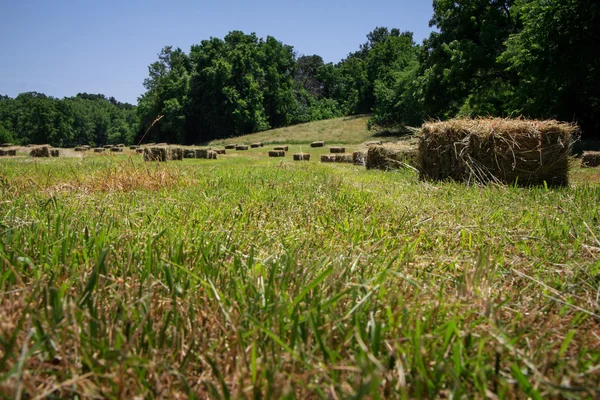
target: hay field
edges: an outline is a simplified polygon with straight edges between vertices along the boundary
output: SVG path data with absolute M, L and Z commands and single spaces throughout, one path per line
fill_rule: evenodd
M 0 159 L 0 394 L 9 398 L 255 398 L 575 398 L 600 396 L 600 175 L 594 168 L 572 170 L 569 187 L 559 188 L 468 185 L 419 181 L 418 173 L 409 169 L 387 172 L 346 164 L 321 164 L 318 160 L 328 149 L 293 144 L 283 159 L 266 156 L 272 146 L 224 155 L 215 160 L 186 159 L 182 161 L 146 162 L 132 150 L 116 155 L 87 153 L 83 156 L 36 159 L 20 156 Z M 311 153 L 311 162 L 293 162 L 292 153 Z M 345 145 L 348 154 L 360 147 Z

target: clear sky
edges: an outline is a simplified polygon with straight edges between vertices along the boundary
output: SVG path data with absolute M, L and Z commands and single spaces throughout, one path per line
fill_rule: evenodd
M 367 33 L 380 26 L 415 32 L 415 41 L 420 42 L 432 31 L 427 24 L 433 13 L 431 0 L 374 0 L 370 1 L 342 0 L 306 0 L 302 1 L 268 0 L 246 1 L 237 0 L 211 1 L 174 0 L 170 1 L 106 0 L 0 0 L 0 93 L 13 97 L 22 92 L 35 91 L 56 97 L 73 96 L 80 92 L 101 93 L 121 101 L 136 104 L 138 96 L 144 92 L 142 84 L 148 73 L 148 65 L 157 60 L 157 55 L 164 46 L 171 45 L 189 52 L 190 46 L 210 37 L 223 38 L 229 31 L 240 30 L 246 33 L 254 32 L 260 37 L 272 36 L 285 44 L 293 46 L 299 55 L 319 54 L 327 62 L 338 62 L 365 42 Z

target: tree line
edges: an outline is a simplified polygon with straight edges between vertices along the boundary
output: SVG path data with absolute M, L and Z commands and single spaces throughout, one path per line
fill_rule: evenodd
M 144 141 L 192 144 L 305 122 L 348 115 L 371 114 L 370 125 L 396 129 L 419 125 L 426 119 L 444 119 L 460 116 L 493 116 L 553 119 L 579 123 L 586 138 L 599 138 L 600 124 L 600 3 L 594 0 L 434 0 L 430 25 L 434 31 L 421 43 L 415 43 L 412 32 L 378 27 L 368 34 L 364 43 L 338 63 L 325 63 L 320 55 L 297 55 L 293 48 L 269 36 L 265 39 L 238 31 L 231 32 L 223 38 L 210 38 L 192 46 L 189 52 L 170 46 L 163 48 L 156 61 L 149 66 L 149 76 L 144 82 L 145 93 L 139 98 L 137 108 L 99 96 L 94 99 L 79 95 L 74 98 L 59 100 L 33 93 L 23 94 L 14 99 L 3 98 L 0 102 L 0 138 L 11 137 L 24 142 L 49 141 L 56 144 Z

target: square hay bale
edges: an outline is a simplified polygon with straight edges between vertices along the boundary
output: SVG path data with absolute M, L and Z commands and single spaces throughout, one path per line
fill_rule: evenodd
M 367 153 L 363 151 L 356 151 L 352 153 L 353 159 L 353 163 L 356 165 L 365 165 L 366 161 Z
M 195 152 L 195 158 L 202 159 L 207 159 L 209 150 L 207 149 L 196 149 Z
M 581 164 L 581 168 L 596 167 L 600 166 L 600 151 L 586 151 L 582 153 Z
M 394 170 L 412 167 L 417 168 L 418 166 L 419 154 L 417 148 L 390 144 L 385 145 L 374 145 L 369 147 L 367 152 L 365 164 L 367 169 Z
M 136 154 L 143 154 L 144 150 L 143 148 L 138 148 L 134 151 L 136 151 Z
M 279 151 L 283 151 L 287 152 L 289 148 L 289 146 L 278 146 L 273 148 L 275 149 L 273 150 Z
M 309 161 L 310 159 L 310 154 L 306 153 L 295 153 L 297 154 L 293 154 L 293 160 L 296 161 Z
M 168 160 L 183 160 L 183 149 L 180 147 L 174 147 L 168 149 Z
M 330 147 L 330 153 L 345 153 L 346 151 L 345 147 Z
M 16 149 L 10 149 L 8 150 L 7 151 L 7 156 L 16 156 Z
M 118 144 L 114 147 L 125 147 L 125 145 L 123 144 Z
M 248 150 L 249 146 L 247 145 L 237 145 L 235 148 L 236 151 L 243 151 Z
M 331 163 L 335 162 L 335 155 L 333 154 L 325 154 L 321 155 L 320 161 L 323 163 Z
M 8 151 L 0 149 L 0 156 L 6 156 L 8 155 Z
M 14 145 L 11 143 L 2 143 L 1 145 L 0 143 L 0 147 L 10 147 Z
M 104 147 L 102 148 L 106 149 L 109 149 L 113 147 L 113 145 L 107 144 L 102 146 Z
M 74 151 L 79 152 L 83 152 L 87 151 L 87 149 L 83 147 L 77 146 L 79 147 L 75 147 L 74 150 Z
M 269 157 L 285 157 L 285 151 L 281 150 L 273 150 L 268 152 Z
M 183 152 L 183 158 L 196 158 L 196 154 L 195 150 L 191 149 L 184 149 Z
M 251 144 L 251 148 L 258 148 L 263 147 L 263 143 L 259 142 L 257 143 L 253 143 Z
M 115 147 L 111 147 L 110 150 L 112 152 L 123 152 L 123 148 L 121 147 L 113 146 Z
M 310 146 L 314 148 L 319 147 L 323 147 L 325 146 L 325 142 L 323 141 L 314 141 L 316 142 L 312 142 Z
M 135 145 L 130 145 L 129 148 L 130 150 L 134 150 L 138 149 L 139 146 Z
M 51 149 L 50 152 L 51 157 L 59 157 L 60 153 L 59 149 Z
M 224 155 L 226 154 L 226 150 L 224 149 L 214 149 L 216 150 L 212 150 L 218 155 Z
M 568 184 L 569 156 L 574 138 L 580 132 L 575 125 L 551 120 L 543 121 L 501 119 L 497 118 L 482 119 L 458 119 L 442 122 L 432 122 L 422 125 L 419 141 L 420 174 L 422 180 L 445 180 L 450 179 L 462 182 L 486 183 L 490 181 L 523 186 L 538 185 L 563 186 Z
M 230 145 L 225 145 L 225 149 L 230 150 L 236 149 L 237 145 L 238 144 L 228 144 Z
M 32 147 L 29 155 L 32 157 L 50 157 L 50 151 L 48 146 L 39 146 L 37 147 Z
M 166 162 L 167 160 L 167 149 L 164 147 L 152 147 L 150 148 L 145 148 L 144 151 L 143 155 L 144 157 L 144 161 L 153 161 Z
M 334 162 L 337 163 L 353 163 L 353 158 L 352 154 L 334 154 Z
M 208 150 L 207 158 L 216 160 L 217 158 L 217 152 L 213 150 Z
M 94 153 L 101 153 L 105 152 L 105 148 L 94 148 Z

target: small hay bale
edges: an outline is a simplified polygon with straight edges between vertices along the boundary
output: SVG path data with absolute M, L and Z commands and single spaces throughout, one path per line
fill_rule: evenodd
M 125 145 L 123 144 L 118 144 L 114 147 L 125 147 Z
M 353 159 L 353 163 L 356 165 L 365 165 L 367 156 L 367 153 L 363 151 L 356 151 L 352 153 Z
M 207 154 L 207 158 L 216 160 L 217 158 L 217 152 L 213 150 L 209 150 Z
M 251 148 L 258 148 L 263 147 L 263 144 L 259 142 L 257 143 L 253 143 L 251 144 Z
M 8 155 L 8 151 L 4 150 L 1 150 L 0 148 L 0 156 L 6 156 Z
M 237 145 L 235 148 L 236 151 L 243 151 L 248 150 L 249 146 L 245 145 Z
M 335 162 L 335 155 L 333 154 L 325 154 L 321 155 L 320 161 L 323 163 L 331 163 Z
M 59 157 L 60 153 L 61 152 L 57 149 L 51 149 L 50 152 L 51 157 Z
M 144 150 L 143 148 L 138 148 L 135 150 L 137 154 L 143 154 Z
M 365 142 L 364 145 L 368 147 L 371 146 L 382 145 L 382 142 L 380 141 L 367 141 L 369 142 Z
M 195 152 L 195 158 L 202 159 L 207 159 L 209 150 L 207 149 L 196 149 Z
M 325 142 L 323 141 L 314 141 L 316 142 L 312 142 L 310 146 L 314 148 L 319 147 L 323 147 L 325 146 Z
M 279 151 L 283 151 L 287 152 L 289 148 L 288 146 L 278 146 L 273 148 L 275 149 L 273 150 Z
M 39 146 L 37 147 L 32 147 L 30 154 L 31 157 L 50 157 L 50 151 L 48 146 Z
M 183 160 L 183 149 L 180 147 L 174 147 L 168 149 L 168 159 L 171 160 L 179 160 L 179 161 Z
M 183 152 L 183 158 L 188 158 L 186 159 L 192 158 L 196 158 L 196 153 L 194 149 L 184 149 Z
M 330 147 L 330 153 L 345 153 L 346 151 L 345 147 Z
M 7 151 L 7 156 L 16 156 L 16 149 L 10 149 L 8 150 Z
M 94 153 L 101 153 L 105 152 L 105 149 L 103 148 L 94 148 Z
M 600 166 L 600 151 L 586 151 L 582 153 L 581 164 L 581 168 L 597 167 Z
M 224 149 L 214 149 L 216 150 L 212 150 L 218 155 L 224 155 L 226 154 L 226 150 Z
M 237 145 L 238 144 L 228 144 L 230 145 L 225 145 L 225 149 L 231 150 L 236 149 Z
M 281 150 L 273 150 L 268 152 L 269 157 L 285 157 L 285 151 Z
M 106 149 L 109 149 L 113 147 L 113 145 L 107 144 L 102 146 L 104 147 L 102 148 Z
M 540 185 L 563 186 L 568 184 L 569 156 L 574 138 L 580 132 L 576 125 L 554 121 L 515 120 L 495 118 L 491 119 L 458 119 L 442 122 L 426 123 L 422 126 L 419 141 L 419 149 L 421 180 L 445 180 L 450 179 L 462 182 L 486 183 L 490 181 L 523 186 Z
M 334 162 L 337 163 L 353 163 L 353 158 L 352 154 L 335 154 L 334 157 Z
M 111 147 L 110 150 L 112 152 L 123 152 L 123 148 L 121 147 L 113 146 L 115 147 Z
M 144 161 L 156 161 L 163 162 L 167 161 L 167 149 L 164 147 L 152 147 L 150 148 L 145 148 L 144 151 L 143 155 L 144 157 Z
M 414 168 L 418 167 L 418 162 L 419 156 L 417 148 L 406 147 L 396 145 L 388 144 L 386 145 L 374 145 L 369 147 L 367 152 L 365 165 L 367 169 L 393 170 L 413 167 Z
M 1 145 L 0 143 L 0 147 L 10 147 L 14 145 L 11 143 L 2 143 Z
M 310 154 L 306 153 L 295 153 L 297 154 L 293 154 L 293 160 L 296 161 L 309 161 L 310 159 Z
M 77 146 L 79 147 L 75 147 L 74 150 L 74 151 L 79 152 L 85 152 L 86 150 L 85 148 L 81 147 Z
M 134 145 L 130 145 L 129 148 L 131 150 L 137 150 L 139 147 L 140 146 Z

